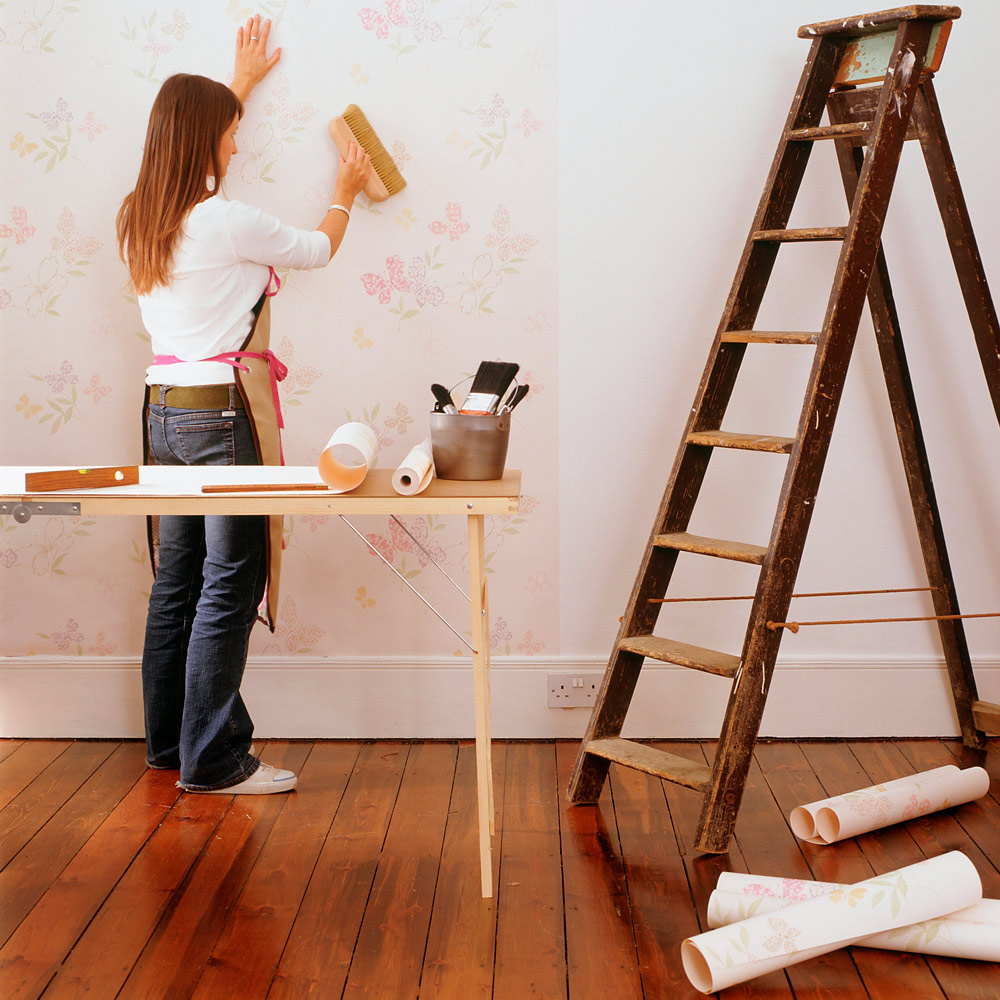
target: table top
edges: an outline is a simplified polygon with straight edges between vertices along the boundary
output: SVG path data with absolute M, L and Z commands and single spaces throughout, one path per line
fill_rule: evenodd
M 139 466 L 139 483 L 134 485 L 26 493 L 24 474 L 72 468 L 0 466 L 0 514 L 12 514 L 14 506 L 25 505 L 31 513 L 45 513 L 30 507 L 52 502 L 78 505 L 80 516 L 107 514 L 399 514 L 517 514 L 522 479 L 518 470 L 507 470 L 501 480 L 478 481 L 433 480 L 423 493 L 403 497 L 392 488 L 392 469 L 371 469 L 361 485 L 349 493 L 337 494 L 327 490 L 283 492 L 253 492 L 251 484 L 283 484 L 322 483 L 315 466 Z M 201 486 L 245 484 L 251 487 L 247 492 L 202 494 Z

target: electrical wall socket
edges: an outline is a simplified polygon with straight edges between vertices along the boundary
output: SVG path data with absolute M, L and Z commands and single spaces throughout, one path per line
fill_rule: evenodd
M 604 677 L 604 672 L 557 672 L 548 674 L 548 706 L 555 708 L 591 707 L 595 704 L 597 694 Z

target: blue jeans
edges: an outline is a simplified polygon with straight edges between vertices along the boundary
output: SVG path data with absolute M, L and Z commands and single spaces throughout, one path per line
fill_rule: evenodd
M 246 779 L 259 767 L 259 761 L 248 753 L 254 727 L 239 691 L 245 667 L 250 636 L 265 589 L 267 573 L 266 516 L 161 516 L 159 520 L 159 560 L 149 602 L 142 665 L 142 676 L 148 764 L 157 768 L 180 768 L 180 786 L 200 790 L 229 787 Z M 147 421 L 151 464 L 163 465 L 258 465 L 249 418 L 245 411 L 193 410 L 160 405 L 155 399 L 150 402 Z

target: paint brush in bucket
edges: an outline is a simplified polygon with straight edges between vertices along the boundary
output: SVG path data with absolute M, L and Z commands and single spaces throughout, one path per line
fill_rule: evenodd
M 493 361 L 483 361 L 479 366 L 471 388 L 460 411 L 465 415 L 495 413 L 498 404 L 517 374 L 520 366 L 516 363 Z

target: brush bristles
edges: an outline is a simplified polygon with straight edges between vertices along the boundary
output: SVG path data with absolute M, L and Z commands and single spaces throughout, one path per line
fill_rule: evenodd
M 353 104 L 347 107 L 342 116 L 359 144 L 370 157 L 374 171 L 385 187 L 390 196 L 405 187 L 406 183 L 391 156 L 387 151 L 364 114 L 357 105 Z

